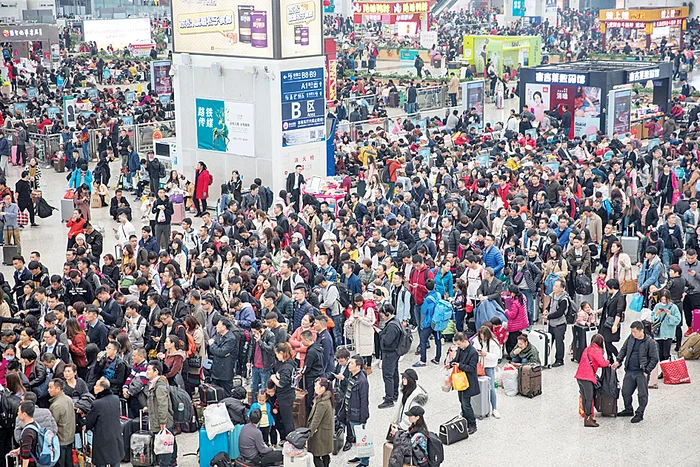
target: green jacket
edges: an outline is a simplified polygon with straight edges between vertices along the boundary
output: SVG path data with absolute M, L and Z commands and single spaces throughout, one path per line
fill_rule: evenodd
M 160 376 L 152 387 L 149 383 L 147 404 L 149 419 L 149 431 L 156 433 L 160 431 L 160 425 L 164 424 L 166 428 L 172 428 L 174 423 L 172 407 L 171 403 L 169 386 L 165 376 Z
M 529 364 L 537 365 L 541 365 L 541 363 L 538 351 L 532 344 L 533 343 L 528 343 L 528 346 L 524 349 L 517 355 L 513 353 L 517 347 L 511 351 L 511 358 L 516 356 L 522 359 L 527 359 Z
M 308 442 L 308 451 L 315 456 L 323 456 L 331 454 L 333 449 L 334 427 L 334 409 L 330 400 L 331 392 L 326 392 L 316 399 L 309 415 L 308 420 L 308 426 L 311 431 L 311 436 Z
M 63 393 L 50 399 L 50 410 L 56 422 L 58 429 L 57 434 L 61 446 L 71 445 L 74 441 L 76 430 L 76 423 L 74 406 L 72 399 Z

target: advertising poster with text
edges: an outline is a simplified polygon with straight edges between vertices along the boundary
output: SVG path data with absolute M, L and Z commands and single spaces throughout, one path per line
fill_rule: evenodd
M 576 88 L 576 93 L 574 97 L 574 104 L 575 108 L 573 116 L 574 128 L 574 137 L 582 137 L 588 135 L 595 135 L 600 128 L 601 94 L 601 89 L 597 87 L 580 86 Z

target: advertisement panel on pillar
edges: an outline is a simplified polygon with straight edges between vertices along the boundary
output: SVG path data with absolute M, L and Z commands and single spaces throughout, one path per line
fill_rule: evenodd
M 582 137 L 586 135 L 595 135 L 600 129 L 601 93 L 601 89 L 597 87 L 580 86 L 576 88 L 576 93 L 574 97 L 574 111 L 573 115 L 574 133 L 574 137 Z
M 323 67 L 307 69 L 283 71 L 281 75 L 281 91 L 282 101 L 281 105 L 282 121 L 282 145 L 285 147 L 324 141 L 325 137 L 325 80 Z
M 478 129 L 482 129 L 484 126 L 484 81 L 474 81 L 470 82 L 467 82 L 466 88 L 467 92 L 467 109 L 470 113 L 473 108 L 476 109 L 476 114 L 479 118 L 479 123 L 475 125 Z
M 631 90 L 621 90 L 615 92 L 614 103 L 614 111 L 613 132 L 620 135 L 630 131 L 630 124 L 631 94 Z
M 323 54 L 323 43 L 321 17 L 321 0 L 280 0 L 281 26 L 281 48 L 282 58 L 305 57 Z
M 173 47 L 175 52 L 211 55 L 218 55 L 257 58 L 273 58 L 272 15 L 272 0 L 220 0 L 192 2 L 187 0 L 173 0 L 172 6 L 173 16 Z
M 151 88 L 158 94 L 172 94 L 172 77 L 170 76 L 171 62 L 170 60 L 166 60 L 162 61 L 151 61 Z
M 208 150 L 253 157 L 255 154 L 254 121 L 255 104 L 231 102 L 211 99 L 204 99 L 196 98 L 196 105 L 197 149 Z
M 545 112 L 550 111 L 551 90 L 551 86 L 544 84 L 536 84 L 528 83 L 526 86 L 526 105 L 533 113 L 535 117 L 535 120 L 541 123 L 546 115 Z

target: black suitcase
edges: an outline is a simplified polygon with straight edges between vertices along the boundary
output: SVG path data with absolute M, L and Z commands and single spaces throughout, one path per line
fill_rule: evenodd
M 602 416 L 607 417 L 616 417 L 618 412 L 618 399 L 611 396 L 604 396 L 599 394 L 594 397 L 594 404 L 595 408 Z
M 3 264 L 9 266 L 13 265 L 12 258 L 19 255 L 19 246 L 15 245 L 3 245 Z
M 586 340 L 586 333 L 587 327 L 579 325 L 573 325 L 573 331 L 572 350 L 573 354 L 572 357 L 572 361 L 579 362 L 583 351 L 587 347 Z
M 399 106 L 399 93 L 397 92 L 390 92 L 389 95 L 389 99 L 388 106 L 391 108 L 398 108 Z
M 218 402 L 226 397 L 225 393 L 223 388 L 210 384 L 206 383 L 202 383 L 199 387 L 199 395 L 200 401 L 203 407 L 205 407 L 210 403 Z

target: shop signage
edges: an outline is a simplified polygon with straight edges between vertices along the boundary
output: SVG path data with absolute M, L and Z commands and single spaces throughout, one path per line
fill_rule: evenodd
M 426 13 L 430 11 L 430 3 L 427 1 L 406 1 L 394 2 L 390 1 L 378 2 L 354 2 L 354 14 L 374 14 L 397 15 L 405 14 Z
M 678 26 L 682 25 L 685 20 L 686 19 L 680 18 L 676 18 L 674 19 L 670 19 L 658 21 L 653 22 L 655 28 L 656 27 L 665 27 L 669 26 L 671 27 Z
M 40 40 L 46 37 L 43 28 L 39 27 L 25 27 L 9 26 L 5 26 L 1 28 L 3 38 L 9 38 L 11 39 L 16 38 L 24 40 Z
M 636 29 L 641 29 L 646 27 L 646 23 L 642 22 L 638 22 L 616 21 L 610 21 L 606 23 L 608 28 Z
M 687 18 L 689 14 L 689 7 L 678 7 L 680 8 L 625 10 L 601 10 L 598 18 L 602 21 L 640 21 L 649 22 L 669 19 L 682 18 Z
M 587 84 L 587 76 L 583 74 L 565 73 L 555 72 L 535 72 L 535 81 L 538 83 L 572 84 L 575 85 L 583 85 Z
M 306 69 L 285 71 L 281 73 L 281 89 L 282 101 L 281 105 L 282 117 L 283 147 L 322 141 L 325 136 L 325 80 L 323 68 Z
M 632 71 L 627 73 L 627 82 L 629 83 L 638 81 L 642 81 L 659 78 L 660 74 L 660 68 L 655 68 L 651 69 L 636 71 Z

